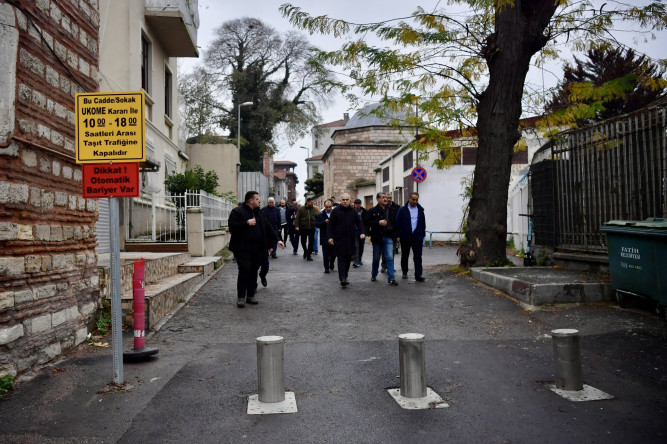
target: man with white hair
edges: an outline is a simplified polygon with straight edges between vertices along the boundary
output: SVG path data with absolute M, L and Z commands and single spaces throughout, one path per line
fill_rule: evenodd
M 280 241 L 280 211 L 275 205 L 275 197 L 269 197 L 267 201 L 267 206 L 263 207 L 262 211 L 268 220 L 270 225 L 277 235 Z M 276 251 L 277 244 L 273 246 L 273 251 L 271 255 L 272 258 L 277 258 Z
M 341 286 L 346 287 L 349 283 L 348 278 L 348 274 L 352 258 L 355 255 L 357 232 L 362 234 L 359 235 L 360 240 L 365 238 L 363 225 L 360 217 L 356 210 L 351 206 L 350 194 L 345 193 L 341 195 L 340 204 L 332 210 L 329 219 L 327 230 L 327 236 L 329 245 L 333 246 L 334 252 L 338 261 L 338 273 Z

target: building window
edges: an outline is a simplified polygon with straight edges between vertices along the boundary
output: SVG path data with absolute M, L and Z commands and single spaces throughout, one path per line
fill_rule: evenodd
M 318 166 L 313 166 L 312 169 L 312 173 L 314 174 L 316 174 L 320 171 L 319 170 Z
M 318 149 L 319 147 L 319 137 L 316 137 L 315 140 L 315 149 Z
M 151 52 L 152 48 L 150 42 L 145 35 L 142 34 L 141 39 L 141 85 L 144 91 L 148 94 L 150 94 L 151 84 L 150 78 L 151 68 Z
M 172 74 L 166 66 L 165 69 L 165 92 L 164 90 L 165 98 L 164 96 L 165 104 L 165 115 L 171 118 L 172 114 Z
M 412 169 L 414 164 L 413 159 L 413 151 L 410 151 L 410 152 L 403 156 L 403 170 L 405 171 L 410 170 Z
M 165 179 L 167 179 L 175 170 L 175 163 L 172 157 L 167 154 L 166 156 L 165 154 Z
M 389 180 L 389 167 L 385 167 L 382 171 L 382 182 L 388 182 Z

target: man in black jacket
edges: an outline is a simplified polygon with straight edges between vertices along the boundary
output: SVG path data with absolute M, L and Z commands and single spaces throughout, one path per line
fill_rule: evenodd
M 334 269 L 336 256 L 333 251 L 333 247 L 328 243 L 327 230 L 332 210 L 332 202 L 328 199 L 324 204 L 324 208 L 318 215 L 316 221 L 316 227 L 320 229 L 321 234 L 320 239 L 320 244 L 323 255 L 324 273 L 328 273 Z
M 423 277 L 422 254 L 422 248 L 425 236 L 425 213 L 423 207 L 418 203 L 419 197 L 418 193 L 414 192 L 410 194 L 408 203 L 399 209 L 396 218 L 396 228 L 398 239 L 401 244 L 401 261 L 402 279 L 408 279 L 408 266 L 410 251 L 411 249 L 413 253 L 413 257 L 415 276 L 415 281 L 422 282 L 426 279 Z
M 248 191 L 245 196 L 244 204 L 233 209 L 230 214 L 228 221 L 231 237 L 229 248 L 233 253 L 237 263 L 239 271 L 237 282 L 237 307 L 243 308 L 246 302 L 251 305 L 256 305 L 255 294 L 257 287 L 257 277 L 259 268 L 262 262 L 268 255 L 275 243 L 284 249 L 284 242 L 277 240 L 277 235 L 264 215 L 259 209 L 259 197 L 257 191 Z
M 394 211 L 388 204 L 388 199 L 385 193 L 377 193 L 378 205 L 369 210 L 367 220 L 373 247 L 373 258 L 371 274 L 371 281 L 376 281 L 382 252 L 384 252 L 388 279 L 388 283 L 393 286 L 399 285 L 395 280 L 394 271 L 394 246 L 396 238 L 396 215 Z
M 295 219 L 297 211 L 299 207 L 296 201 L 293 201 L 289 207 L 287 212 L 288 234 L 291 244 L 293 248 L 293 254 L 297 256 L 298 247 L 300 238 L 299 233 L 295 228 Z
M 278 240 L 282 240 L 280 237 L 281 217 L 279 208 L 275 206 L 275 200 L 273 197 L 269 197 L 267 201 L 267 206 L 261 209 L 268 221 L 270 225 L 276 233 L 278 237 Z M 273 258 L 277 258 L 276 250 L 277 244 L 272 247 L 273 249 L 271 256 Z
M 365 243 L 365 237 L 361 239 L 360 235 L 363 234 L 365 235 L 369 233 L 361 232 L 355 232 L 356 238 L 354 261 L 352 265 L 355 269 L 363 264 L 362 260 L 363 256 Z M 365 227 L 367 223 L 367 215 L 368 211 L 362 207 L 362 201 L 359 199 L 355 199 L 354 204 L 354 208 L 357 212 L 360 217 L 363 226 Z
M 338 271 L 340 283 L 344 287 L 349 285 L 348 276 L 351 260 L 355 252 L 356 239 L 359 237 L 363 240 L 366 236 L 363 234 L 364 228 L 360 216 L 350 203 L 350 194 L 344 193 L 341 197 L 341 204 L 332 210 L 327 229 L 327 236 L 329 245 L 333 247 L 334 252 L 338 260 Z

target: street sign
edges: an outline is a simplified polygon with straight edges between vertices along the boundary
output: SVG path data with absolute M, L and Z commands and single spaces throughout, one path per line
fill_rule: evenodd
M 412 170 L 411 174 L 412 180 L 418 183 L 422 182 L 426 179 L 427 173 L 424 167 L 416 167 Z
M 112 164 L 108 163 L 100 164 L 85 164 L 82 166 L 83 172 L 83 198 L 90 198 L 131 197 L 139 197 L 139 165 L 136 161 L 135 163 L 124 163 Z
M 141 162 L 146 160 L 145 139 L 145 99 L 143 90 L 136 92 L 118 92 L 80 93 L 75 95 L 75 108 L 76 118 L 75 133 L 76 163 L 82 164 L 89 163 L 112 162 L 116 163 L 129 162 Z

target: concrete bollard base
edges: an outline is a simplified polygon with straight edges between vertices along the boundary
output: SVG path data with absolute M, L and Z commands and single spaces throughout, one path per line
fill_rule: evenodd
M 247 414 L 251 415 L 270 414 L 276 414 L 295 413 L 298 411 L 294 392 L 285 392 L 285 397 L 284 401 L 268 403 L 259 401 L 259 394 L 249 396 Z
M 450 407 L 434 390 L 427 386 L 426 391 L 426 396 L 418 398 L 408 398 L 400 395 L 401 388 L 387 390 L 390 395 L 391 395 L 401 408 L 409 410 L 437 409 Z
M 570 390 L 564 390 L 556 388 L 555 383 L 550 385 L 548 385 L 549 389 L 560 396 L 570 401 L 577 402 L 589 401 L 610 400 L 615 398 L 613 396 L 593 387 L 584 384 L 583 389 L 574 391 Z

